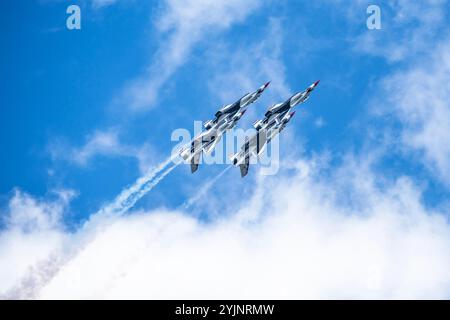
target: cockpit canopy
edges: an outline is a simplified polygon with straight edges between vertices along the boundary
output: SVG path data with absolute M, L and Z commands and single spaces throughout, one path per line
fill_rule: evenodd
M 269 111 L 273 111 L 278 108 L 278 107 L 282 105 L 282 103 L 277 103 L 279 104 L 274 104 L 267 110 Z
M 222 113 L 223 113 L 228 109 L 229 109 L 230 106 L 231 108 L 231 104 L 227 104 L 229 105 L 224 105 L 218 110 Z

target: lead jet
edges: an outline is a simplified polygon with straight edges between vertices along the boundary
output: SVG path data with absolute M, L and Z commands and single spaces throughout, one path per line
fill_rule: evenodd
M 321 80 L 319 80 L 310 85 L 306 90 L 297 93 L 292 96 L 284 102 L 272 105 L 266 112 L 264 118 L 255 122 L 253 127 L 257 130 L 259 130 L 264 127 L 265 127 L 272 122 L 282 120 L 283 116 L 290 112 L 291 109 L 298 105 L 303 103 L 308 100 L 311 94 L 317 86 Z
M 280 133 L 286 126 L 295 114 L 295 110 L 294 112 L 283 114 L 285 115 L 279 115 L 280 118 L 276 121 L 271 122 L 264 127 L 257 131 L 254 135 L 249 138 L 247 138 L 240 151 L 234 155 L 230 157 L 233 165 L 241 167 L 240 168 L 241 177 L 246 176 L 248 172 L 250 161 L 250 159 L 253 155 L 256 159 L 262 152 L 274 137 Z
M 257 100 L 268 86 L 269 86 L 270 82 L 268 82 L 255 91 L 245 95 L 234 103 L 226 105 L 216 112 L 214 119 L 207 121 L 204 125 L 205 130 L 193 139 L 187 147 L 183 148 L 180 152 L 180 154 L 183 159 L 191 164 L 191 172 L 193 173 L 197 170 L 202 152 L 210 153 L 214 148 L 226 131 L 234 128 L 246 111 L 248 106 Z

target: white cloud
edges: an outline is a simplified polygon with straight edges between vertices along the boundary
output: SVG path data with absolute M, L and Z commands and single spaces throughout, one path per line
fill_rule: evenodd
M 149 143 L 145 143 L 140 146 L 125 143 L 120 140 L 120 136 L 118 131 L 113 129 L 107 130 L 98 130 L 87 136 L 84 145 L 77 147 L 71 146 L 64 142 L 60 141 L 55 141 L 50 144 L 48 148 L 49 152 L 54 160 L 64 160 L 82 166 L 87 166 L 91 160 L 99 156 L 108 157 L 128 157 L 135 158 L 138 162 L 140 172 L 146 171 L 148 167 L 158 161 L 160 157 L 153 149 Z
M 93 135 L 89 137 L 85 145 L 78 149 L 73 149 L 71 153 L 70 158 L 75 162 L 79 164 L 85 164 L 93 157 L 100 154 L 106 155 L 107 154 L 118 154 L 123 153 L 123 149 L 119 142 L 117 132 L 109 131 L 105 132 L 101 131 L 96 131 Z
M 9 203 L 8 211 L 2 214 L 5 220 L 6 228 L 0 232 L 0 295 L 5 293 L 5 290 L 12 287 L 21 281 L 31 268 L 37 266 L 40 261 L 47 260 L 51 253 L 57 250 L 61 250 L 68 235 L 64 230 L 62 221 L 63 215 L 69 202 L 74 195 L 74 191 L 66 190 L 56 191 L 56 200 L 38 200 L 23 192 L 16 190 Z M 32 288 L 31 283 L 27 283 L 26 288 Z
M 75 192 L 71 190 L 58 190 L 54 192 L 57 198 L 54 202 L 40 202 L 29 195 L 16 189 L 14 195 L 9 203 L 9 213 L 6 217 L 5 221 L 9 228 L 15 229 L 19 229 L 25 232 L 31 232 L 35 230 L 45 230 L 52 229 L 60 225 L 63 211 L 66 206 L 75 195 Z
M 132 109 L 144 109 L 152 106 L 155 102 L 160 89 L 166 82 L 185 61 L 194 46 L 206 37 L 227 29 L 235 23 L 242 22 L 249 14 L 260 6 L 261 2 L 253 0 L 243 2 L 238 0 L 166 0 L 160 15 L 155 20 L 155 24 L 163 40 L 161 42 L 157 51 L 153 57 L 146 73 L 140 78 L 132 82 L 125 90 L 124 97 Z
M 446 84 L 450 82 L 450 46 L 446 40 L 435 45 L 429 54 L 406 69 L 399 71 L 385 79 L 384 86 L 384 95 L 387 101 L 381 101 L 383 114 L 389 114 L 394 113 L 401 124 L 401 143 L 409 150 L 418 151 L 419 160 L 427 165 L 439 180 L 450 184 L 450 146 L 448 142 L 450 138 L 450 88 Z
M 348 161 L 336 174 L 323 176 L 323 169 L 312 162 L 298 162 L 290 168 L 291 175 L 266 178 L 258 177 L 253 193 L 242 199 L 237 213 L 206 224 L 179 211 L 156 210 L 151 212 L 139 212 L 111 220 L 93 219 L 73 236 L 71 240 L 84 243 L 82 249 L 58 269 L 59 271 L 35 293 L 38 298 L 300 298 L 448 298 L 450 291 L 450 227 L 444 215 L 449 212 L 438 212 L 425 208 L 421 202 L 421 193 L 406 176 L 378 188 L 379 181 L 368 165 L 358 159 Z M 9 292 L 8 297 L 30 297 L 30 287 L 21 285 L 12 291 L 2 282 L 1 292 Z M 21 259 L 27 259 L 27 252 L 21 252 Z M 14 256 L 7 264 L 15 264 Z M 32 248 L 36 251 L 45 251 L 39 248 Z

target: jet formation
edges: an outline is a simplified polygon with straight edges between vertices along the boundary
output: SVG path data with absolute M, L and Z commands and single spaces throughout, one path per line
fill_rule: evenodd
M 182 149 L 180 153 L 181 157 L 191 165 L 191 172 L 194 173 L 198 168 L 200 157 L 203 152 L 210 153 L 226 131 L 233 129 L 246 111 L 248 106 L 257 100 L 268 86 L 269 86 L 270 82 L 268 82 L 255 91 L 247 94 L 235 102 L 224 106 L 215 113 L 214 119 L 205 122 L 204 127 L 206 130 L 201 133 L 192 140 L 188 146 Z
M 316 81 L 304 90 L 295 94 L 285 101 L 271 106 L 264 115 L 264 118 L 257 121 L 253 125 L 257 132 L 246 139 L 239 152 L 229 157 L 234 166 L 239 166 L 241 177 L 247 176 L 251 157 L 258 157 L 274 137 L 278 135 L 286 126 L 295 114 L 294 107 L 303 103 L 308 100 L 311 94 L 320 82 Z M 257 100 L 269 85 L 269 81 L 255 91 L 247 94 L 232 104 L 225 105 L 215 113 L 214 119 L 205 122 L 204 126 L 205 130 L 194 138 L 189 144 L 180 150 L 180 155 L 186 162 L 190 163 L 192 174 L 197 170 L 202 152 L 209 153 L 212 151 L 225 133 L 235 127 L 246 111 L 248 106 Z

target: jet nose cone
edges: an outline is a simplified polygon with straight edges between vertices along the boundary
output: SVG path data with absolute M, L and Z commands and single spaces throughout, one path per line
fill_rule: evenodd
M 315 88 L 320 82 L 320 80 L 317 80 L 313 85 Z
M 264 85 L 264 89 L 265 89 L 270 85 L 270 81 L 265 84 Z

